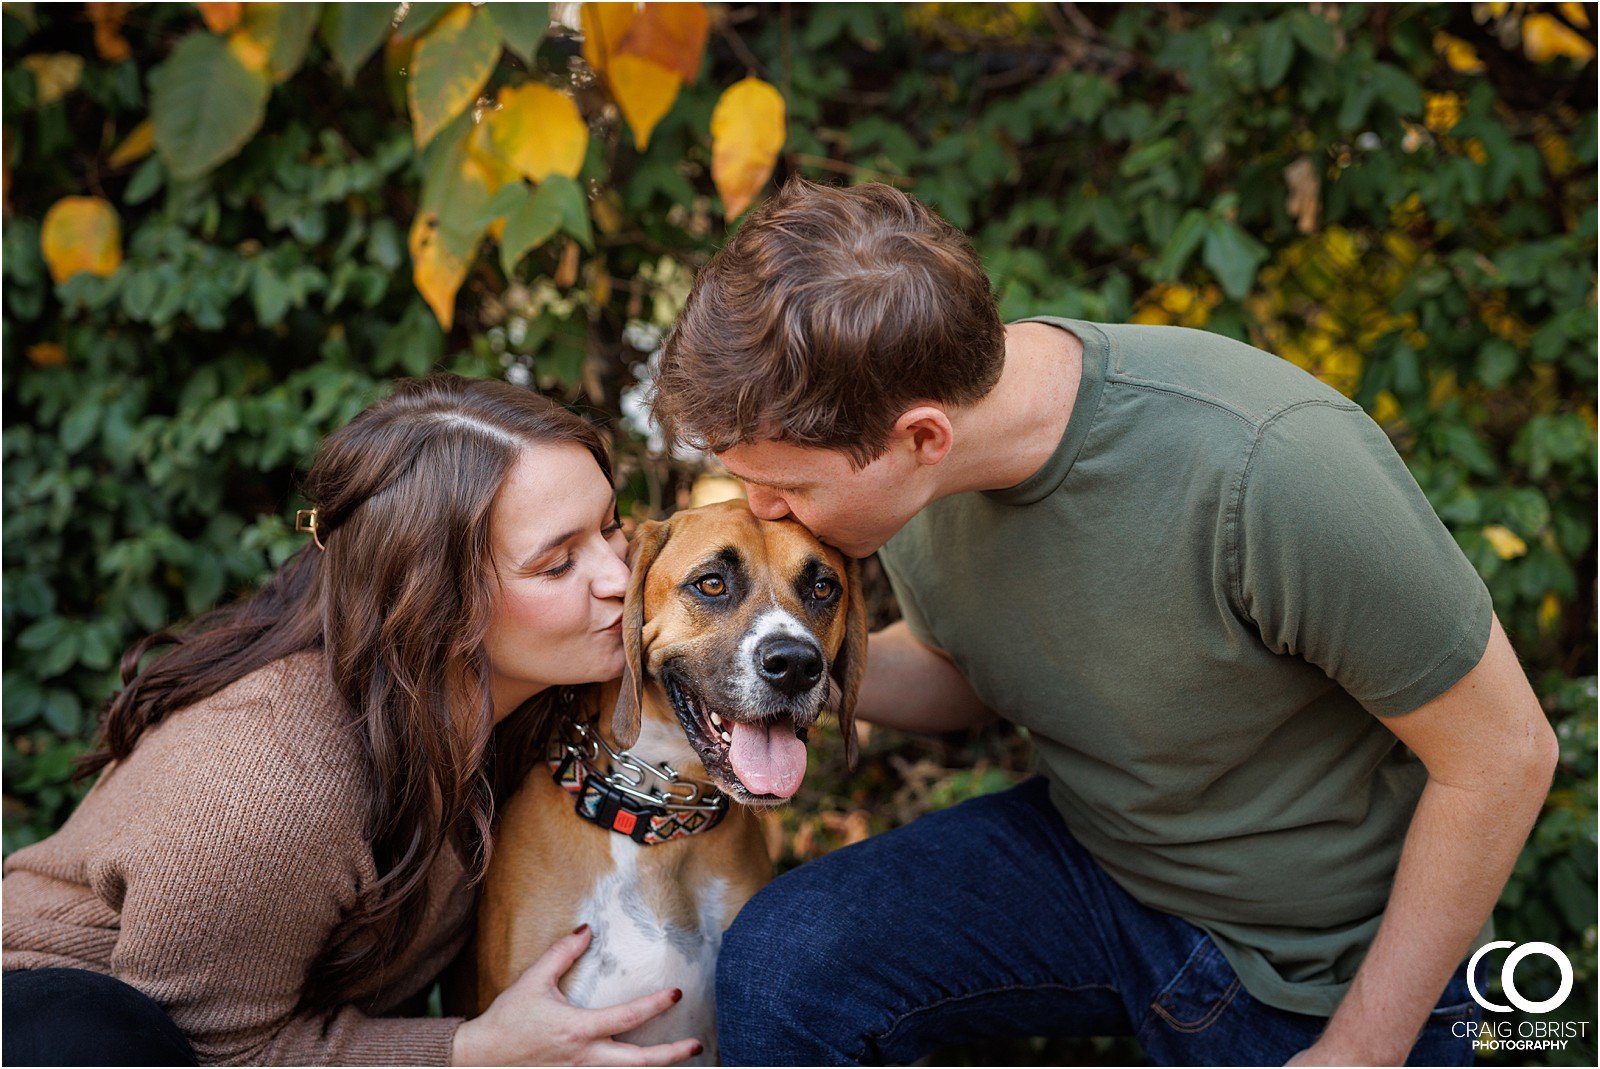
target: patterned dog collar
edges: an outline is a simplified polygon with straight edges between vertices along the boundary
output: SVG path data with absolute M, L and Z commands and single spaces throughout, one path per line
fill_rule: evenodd
M 681 777 L 669 764 L 656 765 L 625 751 L 616 751 L 588 725 L 575 722 L 553 741 L 547 764 L 556 783 L 575 798 L 575 812 L 585 820 L 628 837 L 643 845 L 654 845 L 710 830 L 726 816 L 729 799 L 713 786 Z M 603 753 L 611 768 L 602 774 L 595 766 Z M 649 780 L 659 781 L 660 787 L 649 784 Z

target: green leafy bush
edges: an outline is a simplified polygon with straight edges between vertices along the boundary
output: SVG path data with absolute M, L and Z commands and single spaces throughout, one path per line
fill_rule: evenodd
M 479 256 L 469 267 L 447 331 L 413 285 L 407 235 L 424 199 L 425 160 L 415 147 L 405 99 L 403 47 L 449 7 L 417 4 L 387 47 L 385 21 L 336 4 L 275 24 L 270 69 L 293 72 L 273 84 L 199 80 L 196 68 L 237 77 L 188 4 L 135 5 L 109 48 L 79 4 L 4 6 L 4 745 L 6 851 L 49 833 L 79 797 L 69 771 L 115 681 L 119 653 L 141 635 L 248 590 L 294 549 L 295 479 L 319 441 L 397 377 L 438 367 L 529 382 L 613 422 L 627 506 L 643 516 L 683 504 L 694 472 L 655 453 L 617 417 L 695 269 L 724 239 L 707 131 L 718 93 L 751 70 L 781 90 L 790 126 L 777 174 L 897 183 L 974 235 L 1008 318 L 1036 312 L 1197 326 L 1249 340 L 1300 364 L 1362 402 L 1390 432 L 1428 496 L 1482 576 L 1563 741 L 1556 786 L 1496 912 L 1502 938 L 1550 940 L 1573 956 L 1580 986 L 1564 1012 L 1595 1020 L 1595 33 L 1562 5 L 1294 5 L 1203 7 L 920 4 L 719 8 L 704 66 L 640 150 L 602 92 L 585 82 L 574 35 L 512 30 L 482 92 L 532 79 L 572 86 L 591 133 L 579 181 L 588 212 L 524 257 Z M 972 740 L 913 739 L 877 731 L 853 779 L 827 757 L 773 833 L 786 865 L 1021 776 L 1029 748 L 1011 731 Z M 40 248 L 46 213 L 64 196 L 106 200 L 120 224 L 121 264 L 54 283 Z M 203 116 L 201 94 L 247 94 L 229 155 L 189 128 L 156 130 L 162 145 L 191 137 L 199 164 L 177 168 L 123 145 L 161 100 Z M 1117 1044 L 1018 1044 L 1016 1058 L 1123 1059 Z M 1569 1057 L 1593 1062 L 1593 1030 Z

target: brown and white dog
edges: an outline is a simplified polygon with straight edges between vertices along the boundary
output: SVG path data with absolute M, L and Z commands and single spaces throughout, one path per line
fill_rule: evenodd
M 852 710 L 864 666 L 867 627 L 857 565 L 792 521 L 762 521 L 737 500 L 695 509 L 641 527 L 630 549 L 632 576 L 624 607 L 625 675 L 616 683 L 614 715 L 599 718 L 552 764 L 557 776 L 534 771 L 502 813 L 480 905 L 476 955 L 476 1002 L 479 1013 L 556 939 L 584 922 L 593 928 L 592 944 L 561 984 L 570 1001 L 583 1006 L 613 1005 L 673 985 L 685 994 L 674 1008 L 623 1038 L 643 1045 L 694 1036 L 705 1044 L 704 1062 L 715 1062 L 714 975 L 722 934 L 746 900 L 771 879 L 772 869 L 755 809 L 780 804 L 794 794 L 806 772 L 806 732 L 829 707 L 839 714 L 849 763 L 856 761 Z M 664 810 L 639 801 L 654 793 L 689 807 Z

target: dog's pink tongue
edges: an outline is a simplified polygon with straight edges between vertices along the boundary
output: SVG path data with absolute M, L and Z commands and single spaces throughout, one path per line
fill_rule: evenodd
M 767 794 L 788 798 L 796 792 L 806 772 L 806 745 L 796 735 L 792 721 L 786 719 L 756 724 L 732 721 L 732 739 L 729 756 L 734 771 L 747 789 L 756 794 Z

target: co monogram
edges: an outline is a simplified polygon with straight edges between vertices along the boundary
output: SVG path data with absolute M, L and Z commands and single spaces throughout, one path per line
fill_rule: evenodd
M 1478 961 L 1492 949 L 1516 946 L 1512 941 L 1500 940 L 1487 943 L 1473 954 L 1468 967 L 1468 984 L 1471 995 L 1484 1009 L 1509 1013 L 1513 1006 L 1525 1013 L 1536 1014 L 1549 1012 L 1562 1004 L 1571 992 L 1574 981 L 1573 971 L 1569 960 L 1561 950 L 1547 942 L 1531 942 L 1523 944 L 1508 955 L 1502 967 L 1501 977 L 1503 991 L 1511 1006 L 1494 1003 L 1477 989 L 1475 973 Z M 1533 954 L 1541 954 L 1552 959 L 1559 969 L 1561 978 L 1558 990 L 1551 998 L 1541 1001 L 1523 999 L 1515 984 L 1514 977 L 1516 966 L 1525 958 Z

